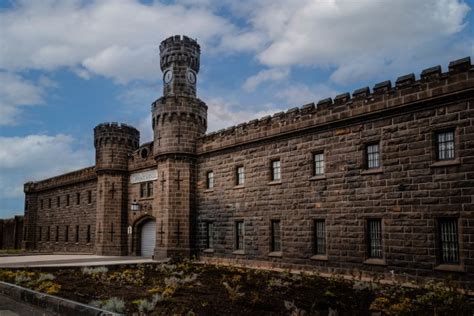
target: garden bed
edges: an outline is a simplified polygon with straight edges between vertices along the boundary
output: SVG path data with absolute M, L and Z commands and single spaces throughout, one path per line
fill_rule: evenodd
M 287 273 L 199 264 L 186 261 L 179 263 L 130 265 L 124 266 L 76 268 L 40 268 L 0 270 L 0 280 L 109 310 L 131 314 L 141 312 L 153 315 L 256 315 L 295 315 L 327 313 L 333 309 L 341 315 L 369 315 L 373 312 L 382 312 L 389 315 L 443 315 L 448 313 L 454 315 L 471 315 L 474 308 L 474 301 L 448 284 L 430 283 L 421 288 L 408 288 L 397 284 L 391 285 L 345 280 L 341 277 L 324 278 L 316 275 Z

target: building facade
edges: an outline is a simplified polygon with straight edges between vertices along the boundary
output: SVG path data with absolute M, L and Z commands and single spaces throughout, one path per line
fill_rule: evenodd
M 163 74 L 163 96 L 151 104 L 154 141 L 140 145 L 139 132 L 131 126 L 114 123 L 99 124 L 94 130 L 95 166 L 41 181 L 25 183 L 24 247 L 38 251 L 94 253 L 104 255 L 143 255 L 158 258 L 197 256 L 206 260 L 343 273 L 390 273 L 412 277 L 453 278 L 461 283 L 474 284 L 474 69 L 469 57 L 451 62 L 446 73 L 438 66 L 424 70 L 418 79 L 412 74 L 398 78 L 393 86 L 387 81 L 348 93 L 207 134 L 207 105 L 195 96 L 200 63 L 200 46 L 188 37 L 172 36 L 160 44 L 160 63 Z

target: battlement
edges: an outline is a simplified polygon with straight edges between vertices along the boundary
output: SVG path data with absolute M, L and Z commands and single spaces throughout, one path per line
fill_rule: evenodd
M 139 146 L 139 140 L 140 134 L 138 130 L 132 126 L 123 123 L 112 122 L 108 123 L 102 123 L 98 125 L 94 128 L 94 143 L 96 147 L 104 142 L 111 143 L 124 143 L 126 142 L 133 147 L 136 148 Z
M 55 188 L 61 186 L 69 185 L 92 180 L 96 179 L 95 166 L 91 166 L 81 169 L 77 170 L 67 173 L 39 181 L 32 181 L 24 183 L 24 192 L 27 193 L 37 192 Z
M 442 72 L 441 66 L 430 67 L 422 71 L 417 81 L 413 73 L 397 78 L 393 87 L 390 80 L 375 84 L 371 91 L 369 87 L 357 88 L 352 94 L 348 92 L 337 95 L 334 99 L 326 98 L 315 103 L 311 103 L 282 112 L 256 119 L 208 134 L 199 139 L 198 153 L 203 153 L 246 143 L 255 140 L 334 122 L 378 112 L 391 108 L 398 108 L 413 103 L 445 96 L 465 90 L 474 90 L 474 69 L 469 56 L 449 63 L 448 72 Z
M 194 40 L 186 36 L 176 35 L 168 38 L 161 42 L 160 47 L 160 66 L 162 71 L 168 68 L 173 64 L 185 65 L 193 69 L 196 73 L 199 72 L 200 64 L 200 47 L 196 40 Z

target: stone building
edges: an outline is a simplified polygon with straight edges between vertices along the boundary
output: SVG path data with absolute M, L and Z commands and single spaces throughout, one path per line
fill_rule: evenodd
M 25 214 L 24 247 L 40 251 L 93 253 L 103 255 L 141 255 L 159 258 L 197 256 L 204 259 L 279 267 L 296 267 L 324 272 L 350 273 L 356 270 L 366 273 L 393 273 L 415 277 L 448 277 L 473 285 L 474 263 L 474 69 L 469 58 L 452 61 L 445 72 L 438 66 L 424 70 L 418 78 L 411 74 L 398 78 L 394 85 L 388 81 L 337 96 L 207 134 L 207 105 L 195 96 L 200 62 L 200 46 L 188 37 L 173 36 L 160 44 L 160 63 L 163 74 L 163 96 L 151 104 L 154 141 L 140 145 L 139 132 L 131 126 L 114 123 L 99 124 L 94 130 L 95 166 L 25 185 Z

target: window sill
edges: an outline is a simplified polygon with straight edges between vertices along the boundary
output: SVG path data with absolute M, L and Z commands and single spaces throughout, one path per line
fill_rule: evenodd
M 140 196 L 139 201 L 145 201 L 152 200 L 155 198 L 151 197 L 141 197 Z
M 373 258 L 371 258 L 364 261 L 364 264 L 370 265 L 374 265 L 385 266 L 387 265 L 385 261 L 385 259 Z
M 465 272 L 464 267 L 463 265 L 449 264 L 441 264 L 436 266 L 432 269 L 439 271 L 452 272 Z
M 460 165 L 461 163 L 459 159 L 460 158 L 456 158 L 458 159 L 448 160 L 437 161 L 431 164 L 430 167 L 445 167 L 449 166 Z
M 275 181 L 271 181 L 267 184 L 270 185 L 280 185 L 282 184 L 281 180 L 273 180 Z
M 205 250 L 204 248 L 203 253 L 214 253 L 214 249 L 210 248 L 206 249 Z
M 328 261 L 328 256 L 326 255 L 313 255 L 314 256 L 310 257 L 310 260 L 319 261 Z
M 268 256 L 271 257 L 282 257 L 282 252 L 280 251 L 276 251 L 278 252 L 272 252 L 268 253 Z
M 244 188 L 244 184 L 238 184 L 240 185 L 236 185 L 232 188 L 235 189 L 240 189 Z
M 322 175 L 311 176 L 309 179 L 311 181 L 325 180 L 326 178 L 326 177 L 324 174 Z
M 206 193 L 214 192 L 214 189 L 212 188 L 208 189 L 206 189 L 205 188 L 204 193 Z
M 383 173 L 383 168 L 381 167 L 377 168 L 367 169 L 361 171 L 361 175 L 378 174 Z
M 245 255 L 245 251 L 243 250 L 236 250 L 232 252 L 232 254 L 239 255 Z

